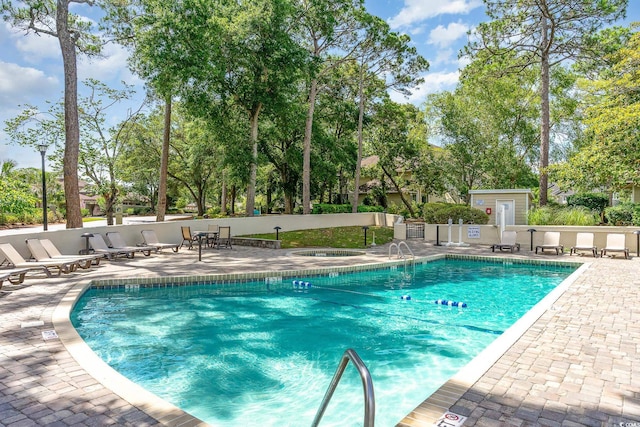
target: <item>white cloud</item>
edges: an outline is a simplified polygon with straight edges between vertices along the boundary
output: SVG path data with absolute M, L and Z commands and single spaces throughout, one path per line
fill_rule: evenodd
M 436 51 L 436 55 L 435 59 L 430 59 L 430 65 L 432 66 L 453 64 L 457 64 L 457 58 L 453 49 L 441 49 Z
M 6 30 L 15 47 L 26 62 L 33 63 L 39 63 L 46 59 L 61 59 L 60 47 L 57 38 L 49 35 L 30 33 L 26 34 L 22 31 L 13 28 L 6 24 Z
M 452 90 L 457 85 L 459 78 L 459 71 L 455 71 L 451 72 L 438 72 L 426 74 L 424 77 L 425 80 L 423 84 L 413 90 L 412 95 L 407 98 L 403 95 L 393 91 L 390 95 L 392 100 L 399 103 L 406 103 L 408 102 L 417 105 L 421 104 L 426 100 L 427 95 L 445 90 Z
M 112 82 L 118 83 L 123 80 L 129 84 L 141 84 L 141 81 L 129 71 L 127 62 L 129 55 L 126 49 L 119 45 L 113 44 L 109 44 L 103 48 L 102 57 L 95 57 L 91 58 L 83 57 L 79 57 L 78 66 L 78 77 L 80 81 L 90 77 L 107 83 Z
M 441 48 L 445 48 L 450 46 L 466 34 L 470 27 L 465 24 L 458 22 L 450 22 L 446 28 L 442 25 L 439 25 L 430 32 L 428 42 L 429 44 L 433 44 Z
M 482 0 L 440 0 L 436 1 L 414 0 L 404 0 L 405 4 L 398 14 L 390 19 L 389 23 L 391 27 L 395 29 L 401 27 L 410 26 L 425 20 L 439 15 L 448 14 L 467 14 L 474 9 L 482 5 Z
M 55 94 L 56 90 L 60 88 L 60 82 L 56 77 L 48 76 L 42 71 L 31 67 L 23 67 L 14 63 L 9 63 L 0 61 L 0 105 L 6 106 L 29 102 L 30 100 L 35 99 L 41 100 L 47 96 Z

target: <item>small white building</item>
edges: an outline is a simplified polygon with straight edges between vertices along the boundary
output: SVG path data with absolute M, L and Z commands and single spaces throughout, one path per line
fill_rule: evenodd
M 505 223 L 501 226 L 516 225 L 528 225 L 528 212 L 532 207 L 533 195 L 531 189 L 491 189 L 489 190 L 469 190 L 471 207 L 483 210 L 490 216 L 489 224 L 500 225 L 501 212 L 504 211 Z

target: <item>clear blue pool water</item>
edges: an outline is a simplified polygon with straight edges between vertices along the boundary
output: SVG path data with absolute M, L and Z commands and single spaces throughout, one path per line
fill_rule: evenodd
M 371 372 L 375 389 L 377 426 L 393 426 L 575 270 L 571 267 L 495 263 L 460 260 L 441 260 L 406 269 L 382 270 L 326 277 L 298 277 L 311 283 L 311 289 L 293 289 L 292 280 L 283 279 L 282 283 L 253 283 L 118 290 L 90 289 L 82 297 L 72 312 L 72 321 L 81 336 L 96 353 L 124 376 L 214 426 L 309 426 L 345 349 L 355 348 Z M 363 425 L 363 386 L 354 368 L 349 365 L 320 425 L 345 427 Z M 469 306 L 462 309 L 434 304 L 439 298 L 464 302 Z M 409 294 L 412 300 L 400 299 Z

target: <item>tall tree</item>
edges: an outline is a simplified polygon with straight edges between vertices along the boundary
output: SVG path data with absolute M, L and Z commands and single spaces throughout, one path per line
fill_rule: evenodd
M 107 20 L 112 24 L 109 29 L 120 43 L 131 48 L 130 64 L 132 69 L 146 81 L 150 89 L 164 105 L 164 121 L 162 147 L 158 180 L 158 192 L 156 212 L 156 221 L 164 221 L 167 207 L 167 182 L 171 134 L 172 104 L 182 74 L 189 68 L 187 53 L 193 46 L 185 45 L 185 40 L 189 40 L 192 33 L 198 30 L 202 22 L 192 21 L 195 16 L 202 18 L 202 14 L 191 13 L 188 9 L 198 7 L 195 3 L 188 2 L 182 6 L 160 0 L 125 0 L 107 4 Z
M 548 176 L 550 133 L 550 68 L 568 59 L 576 59 L 590 53 L 587 39 L 601 27 L 624 16 L 628 0 L 554 0 L 530 0 L 522 1 L 500 0 L 484 0 L 487 14 L 493 21 L 482 23 L 476 28 L 474 40 L 466 48 L 467 53 L 475 54 L 485 50 L 496 56 L 517 54 L 518 61 L 502 72 L 520 72 L 531 67 L 538 67 L 540 74 L 539 88 L 540 94 L 540 158 L 539 169 L 540 205 L 547 205 Z
M 105 211 L 108 225 L 113 225 L 114 208 L 120 196 L 119 186 L 122 181 L 118 166 L 124 144 L 128 142 L 129 138 L 128 134 L 132 131 L 132 124 L 137 119 L 138 111 L 134 112 L 129 111 L 124 120 L 113 126 L 107 126 L 107 117 L 110 110 L 121 102 L 130 98 L 134 92 L 130 86 L 125 85 L 123 89 L 113 89 L 94 79 L 87 79 L 84 83 L 89 90 L 89 95 L 81 98 L 80 118 L 82 141 L 80 148 L 79 163 L 82 170 L 92 183 L 105 202 Z
M 584 92 L 583 106 L 587 128 L 588 142 L 583 146 L 565 163 L 560 164 L 552 170 L 555 178 L 565 187 L 588 191 L 598 187 L 606 188 L 609 192 L 620 191 L 630 183 L 640 185 L 640 170 L 637 166 L 640 162 L 640 99 L 638 95 L 640 86 L 640 32 L 635 32 L 621 49 L 610 53 L 604 60 L 612 65 L 610 69 L 602 70 L 600 79 L 583 79 L 580 83 L 580 87 Z
M 422 147 L 427 146 L 427 137 L 422 114 L 416 107 L 410 104 L 400 104 L 393 102 L 386 98 L 382 102 L 375 104 L 373 121 L 371 128 L 367 131 L 370 152 L 378 154 L 379 158 L 378 165 L 387 179 L 399 195 L 403 203 L 413 218 L 416 213 L 405 188 L 405 182 L 418 162 Z
M 360 172 L 360 168 L 362 157 L 363 135 L 363 126 L 365 110 L 373 95 L 381 96 L 381 92 L 391 89 L 407 95 L 411 94 L 410 90 L 424 81 L 420 74 L 428 69 L 429 63 L 422 56 L 418 55 L 415 47 L 410 45 L 410 39 L 408 35 L 391 32 L 387 23 L 379 18 L 368 14 L 362 14 L 360 18 L 365 24 L 365 28 L 360 32 L 361 40 L 354 55 L 357 63 L 358 98 L 359 102 L 358 107 L 359 112 L 357 134 L 358 146 L 355 175 L 354 196 L 352 203 L 352 212 L 357 213 Z
M 90 20 L 81 18 L 69 12 L 70 6 L 74 4 L 94 5 L 94 0 L 27 0 L 19 1 L 1 0 L 0 5 L 0 10 L 5 20 L 28 33 L 44 34 L 58 38 L 62 54 L 64 73 L 64 110 L 65 144 L 63 168 L 67 217 L 66 228 L 82 228 L 83 224 L 80 203 L 78 177 L 78 165 L 80 134 L 77 93 L 77 52 L 92 55 L 98 54 L 100 50 L 99 38 L 90 33 L 92 25 Z
M 311 210 L 311 151 L 314 115 L 318 92 L 324 89 L 319 84 L 325 75 L 331 72 L 342 63 L 351 59 L 357 43 L 355 36 L 362 25 L 357 19 L 357 15 L 363 12 L 364 4 L 363 0 L 297 0 L 301 11 L 300 22 L 300 31 L 303 45 L 307 48 L 312 60 L 309 69 L 308 104 L 303 143 L 302 196 L 303 214 L 309 214 Z

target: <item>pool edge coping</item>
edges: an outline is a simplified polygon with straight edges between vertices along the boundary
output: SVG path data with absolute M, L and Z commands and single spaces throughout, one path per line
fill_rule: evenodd
M 136 278 L 92 279 L 78 282 L 64 295 L 53 311 L 52 324 L 62 344 L 77 363 L 90 375 L 107 388 L 134 406 L 140 409 L 164 425 L 171 426 L 208 426 L 210 425 L 144 388 L 118 372 L 99 357 L 80 336 L 71 323 L 70 314 L 80 297 L 97 282 L 99 287 L 110 287 L 112 282 L 126 282 L 135 285 L 166 281 L 179 286 L 196 285 L 214 279 L 223 281 L 266 279 L 270 277 L 292 277 L 304 275 L 319 275 L 345 271 L 351 272 L 380 269 L 406 263 L 406 259 L 365 264 L 297 270 L 290 270 L 184 276 L 167 276 Z M 489 256 L 450 254 L 436 254 L 414 259 L 422 263 L 446 259 L 459 259 L 503 263 L 543 265 L 574 266 L 578 268 L 519 319 L 492 343 L 478 354 L 417 407 L 397 423 L 398 427 L 406 421 L 418 420 L 422 423 L 434 423 L 505 353 L 566 290 L 591 264 L 587 262 L 505 258 Z M 461 378 L 467 371 L 474 372 L 467 378 Z M 490 363 L 480 359 L 490 356 Z M 486 367 L 479 368 L 481 361 Z M 527 317 L 528 322 L 520 322 Z
M 588 262 L 584 262 L 557 286 L 497 338 L 470 361 L 397 424 L 397 426 L 403 426 L 414 425 L 414 420 L 423 423 L 435 423 L 454 406 L 457 401 L 504 355 L 545 312 L 552 309 L 553 305 L 580 276 L 592 265 Z

